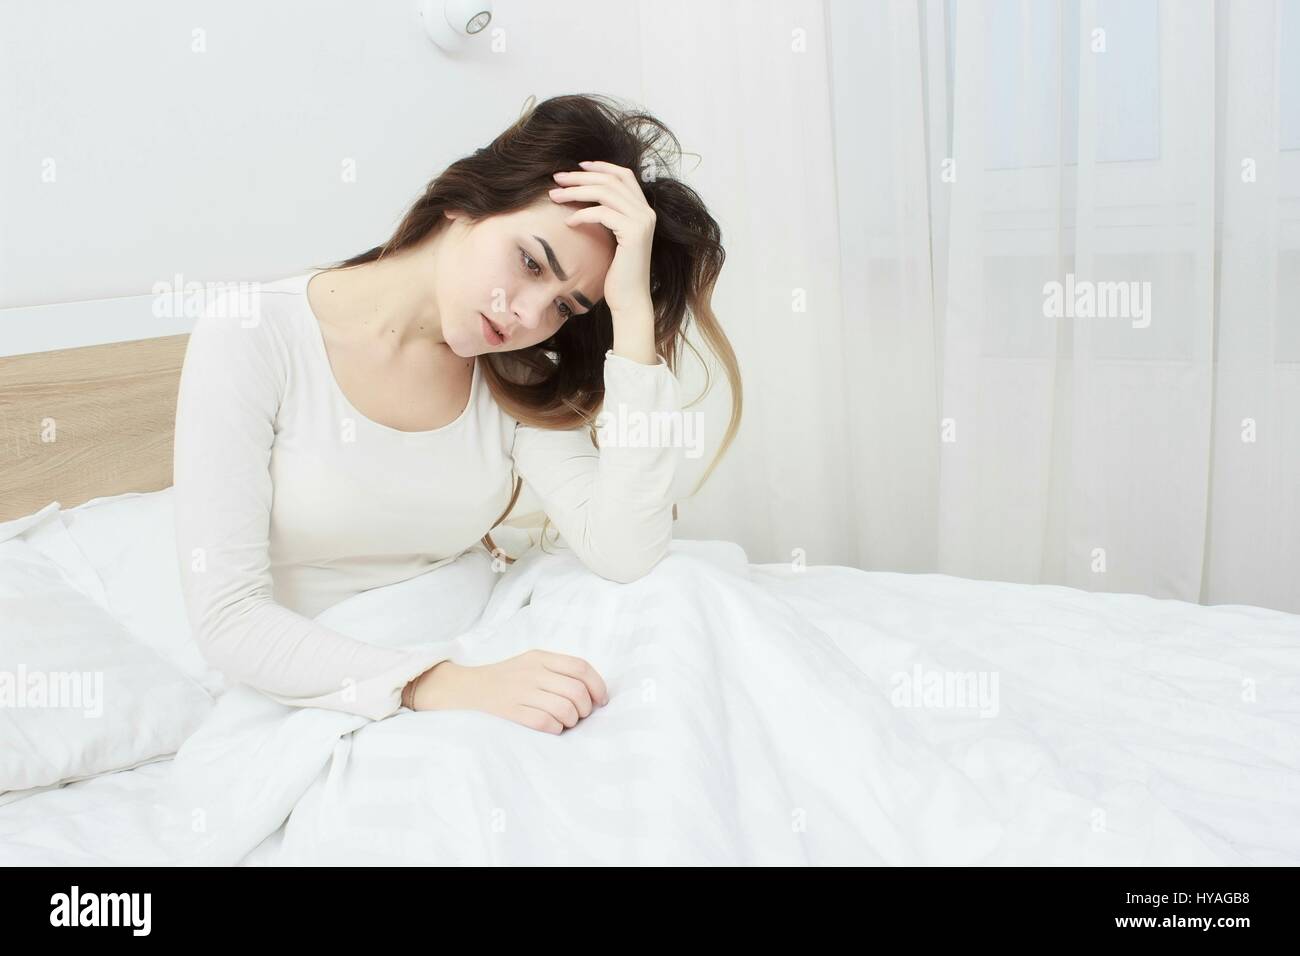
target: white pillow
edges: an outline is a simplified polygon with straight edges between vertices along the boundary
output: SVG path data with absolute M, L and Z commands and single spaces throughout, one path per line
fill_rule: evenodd
M 74 586 L 60 566 L 19 535 L 0 541 L 0 793 L 68 782 L 135 766 L 174 752 L 200 724 L 214 704 L 209 693 L 132 637 L 104 608 Z
M 172 488 L 146 493 L 135 492 L 93 499 L 79 506 L 61 511 L 62 523 L 101 583 L 105 606 L 124 625 L 130 634 L 216 696 L 228 687 L 223 675 L 203 658 L 193 639 L 183 600 L 173 524 Z
M 59 511 L 60 505 L 56 500 L 36 512 L 25 516 L 0 523 L 0 542 L 22 535 L 34 526 L 46 522 Z
M 89 597 L 106 606 L 107 599 L 97 574 L 68 531 L 60 515 L 60 502 L 54 501 L 35 513 L 0 524 L 0 542 L 18 538 L 27 542 L 61 568 L 76 587 Z

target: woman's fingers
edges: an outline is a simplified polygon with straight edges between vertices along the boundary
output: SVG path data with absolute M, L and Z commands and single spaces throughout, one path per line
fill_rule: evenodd
M 500 682 L 493 693 L 497 701 L 482 708 L 539 731 L 558 734 L 590 715 L 596 705 L 608 703 L 608 692 L 602 678 L 586 660 L 575 656 L 534 649 L 495 665 L 485 665 L 487 674 L 498 676 Z
M 550 196 L 553 201 L 560 203 L 593 202 L 622 216 L 627 216 L 628 212 L 623 201 L 608 190 L 598 187 L 570 187 L 563 189 L 551 190 Z
M 593 711 L 595 704 L 588 688 L 583 682 L 575 678 L 553 672 L 548 670 L 544 670 L 544 676 L 540 685 L 542 689 L 569 699 L 575 704 L 580 715 L 585 718 Z
M 604 705 L 608 703 L 609 695 L 604 681 L 591 664 L 582 658 L 551 652 L 543 652 L 542 663 L 547 669 L 579 680 L 586 685 L 592 700 Z
M 514 706 L 509 718 L 531 729 L 547 733 L 560 734 L 564 730 L 564 726 L 554 715 L 543 709 L 524 704 Z
M 629 167 L 621 166 L 603 161 L 585 161 L 584 165 L 588 171 L 601 172 L 608 172 L 621 180 L 634 189 L 640 189 L 636 174 Z
M 603 205 L 595 205 L 578 210 L 565 220 L 566 225 L 572 226 L 584 223 L 598 223 L 606 227 L 617 236 L 626 227 L 627 218 L 622 214 Z
M 523 701 L 524 704 L 544 711 L 552 716 L 567 728 L 573 728 L 582 717 L 575 703 L 567 697 L 539 688 Z
M 566 198 L 559 198 L 561 202 L 584 201 L 597 201 L 609 204 L 623 212 L 629 212 L 646 201 L 634 179 L 630 182 L 615 174 L 589 171 L 560 171 L 552 177 L 559 185 L 549 191 L 553 196 L 557 194 Z

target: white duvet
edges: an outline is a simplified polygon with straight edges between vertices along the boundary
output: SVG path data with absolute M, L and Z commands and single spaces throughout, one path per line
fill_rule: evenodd
M 645 578 L 623 586 L 587 572 L 570 552 L 531 552 L 500 576 L 480 551 L 411 581 L 364 593 L 325 612 L 320 619 L 363 640 L 400 645 L 452 639 L 453 659 L 475 665 L 542 648 L 588 659 L 607 681 L 611 702 L 557 737 L 477 712 L 403 712 L 383 721 L 281 705 L 243 686 L 230 689 L 153 785 L 92 813 L 42 819 L 31 799 L 0 810 L 0 847 L 87 847 L 91 828 L 115 837 L 93 862 L 216 864 L 1199 864 L 1300 863 L 1300 616 L 1248 607 L 1205 607 L 1144 597 L 823 566 L 749 565 L 741 548 L 724 542 L 674 541 L 671 553 Z

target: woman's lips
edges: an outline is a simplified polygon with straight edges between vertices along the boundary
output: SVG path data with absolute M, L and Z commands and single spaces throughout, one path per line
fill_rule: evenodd
M 491 345 L 499 345 L 505 343 L 505 337 L 496 331 L 487 318 L 480 312 L 485 340 Z

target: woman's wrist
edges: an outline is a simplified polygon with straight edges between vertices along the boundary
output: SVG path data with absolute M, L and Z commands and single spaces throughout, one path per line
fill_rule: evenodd
M 420 675 L 410 683 L 406 699 L 410 701 L 410 706 L 416 711 L 450 709 L 458 707 L 455 690 L 459 675 L 464 672 L 465 668 L 450 661 L 442 661 Z
M 399 698 L 401 706 L 414 710 L 415 708 L 415 697 L 414 692 L 420 680 L 426 672 L 422 673 L 406 683 L 403 687 Z

